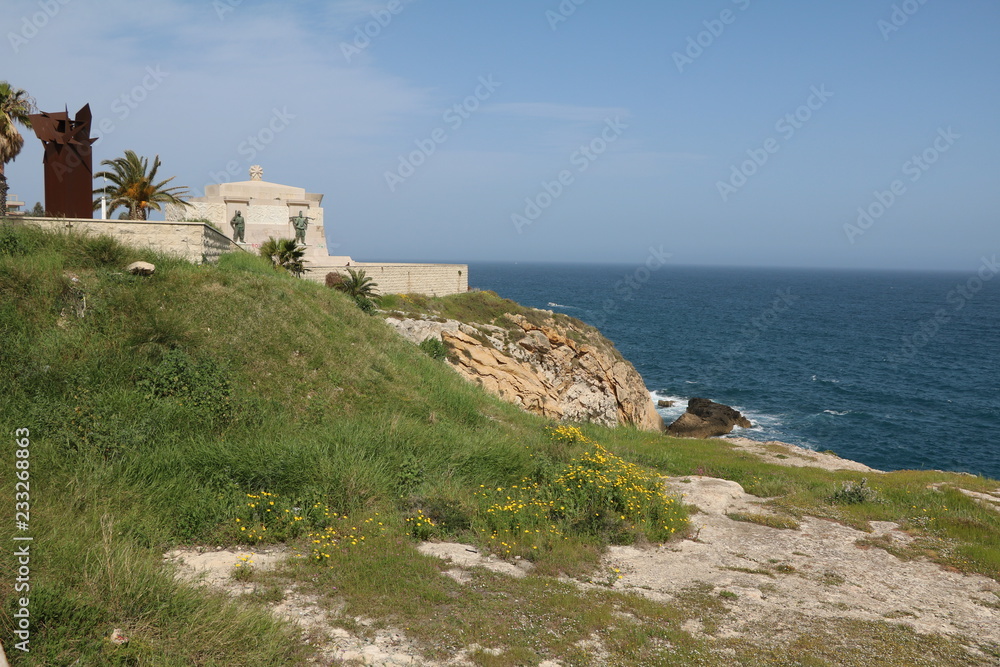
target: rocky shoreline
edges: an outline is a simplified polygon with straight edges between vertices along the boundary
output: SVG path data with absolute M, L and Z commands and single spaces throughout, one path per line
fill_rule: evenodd
M 686 412 L 670 424 L 665 426 L 640 375 L 597 330 L 570 318 L 556 319 L 551 311 L 535 310 L 540 318 L 532 321 L 520 314 L 507 314 L 507 326 L 387 312 L 386 321 L 404 337 L 417 344 L 436 337 L 449 349 L 449 364 L 465 378 L 482 386 L 488 391 L 528 411 L 556 420 L 592 422 L 607 426 L 632 425 L 647 431 L 661 431 L 671 437 L 699 439 L 721 437 L 736 449 L 747 451 L 777 465 L 868 472 L 880 472 L 862 463 L 778 441 L 761 442 L 730 435 L 736 427 L 750 428 L 754 425 L 736 409 L 704 398 L 690 398 Z
M 504 326 L 479 322 L 464 322 L 440 318 L 417 318 L 392 312 L 385 320 L 403 336 L 418 345 L 431 337 L 439 339 L 448 349 L 448 363 L 463 377 L 480 385 L 489 392 L 530 412 L 556 420 L 590 422 L 607 426 L 632 425 L 646 431 L 662 431 L 663 423 L 638 372 L 599 331 L 579 321 L 564 317 L 557 318 L 547 311 L 533 311 L 531 319 L 515 312 L 504 314 Z

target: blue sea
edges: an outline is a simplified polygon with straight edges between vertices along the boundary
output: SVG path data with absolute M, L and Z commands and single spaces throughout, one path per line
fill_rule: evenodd
M 470 265 L 470 286 L 493 291 L 525 305 L 560 312 L 597 326 L 640 372 L 653 398 L 677 401 L 674 407 L 659 410 L 668 423 L 684 411 L 689 397 L 704 397 L 736 407 L 754 423 L 753 429 L 738 429 L 732 434 L 757 440 L 779 440 L 817 450 L 827 450 L 882 470 L 933 469 L 970 472 L 1000 479 L 1000 278 L 987 263 L 966 273 L 929 273 L 733 268 L 705 268 L 646 265 L 490 264 Z

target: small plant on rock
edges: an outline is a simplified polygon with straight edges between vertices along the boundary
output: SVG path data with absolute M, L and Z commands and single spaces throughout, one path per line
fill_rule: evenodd
M 232 573 L 232 578 L 237 581 L 245 582 L 250 580 L 253 576 L 254 572 L 252 556 L 253 554 L 238 557 Z
M 441 360 L 446 358 L 448 354 L 448 350 L 447 348 L 440 338 L 432 337 L 426 339 L 419 344 L 420 349 L 436 360 Z
M 878 492 L 867 485 L 867 478 L 862 478 L 860 482 L 850 481 L 845 482 L 835 491 L 831 497 L 831 502 L 838 504 L 860 504 L 878 501 Z

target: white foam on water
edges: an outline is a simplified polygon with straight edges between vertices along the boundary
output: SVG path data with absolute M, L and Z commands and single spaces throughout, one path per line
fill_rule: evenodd
M 655 390 L 649 392 L 651 398 L 654 402 L 658 402 L 660 400 L 667 400 L 672 401 L 676 404 L 681 402 L 686 407 L 688 399 L 683 397 L 661 393 Z
M 742 437 L 758 441 L 780 441 L 814 450 L 818 449 L 817 445 L 804 438 L 785 432 L 784 427 L 785 416 L 765 413 L 745 409 L 739 406 L 732 406 L 752 422 L 752 428 L 746 428 L 735 426 L 733 430 L 727 437 Z
M 823 411 L 826 415 L 827 414 L 838 416 L 842 416 L 850 414 L 852 411 L 848 410 L 842 411 L 830 410 L 828 409 Z
M 663 418 L 665 423 L 669 424 L 686 411 L 687 408 L 688 398 L 662 393 L 655 391 L 650 391 L 649 393 L 659 415 Z M 673 405 L 669 407 L 659 407 L 658 402 L 661 400 L 673 401 Z

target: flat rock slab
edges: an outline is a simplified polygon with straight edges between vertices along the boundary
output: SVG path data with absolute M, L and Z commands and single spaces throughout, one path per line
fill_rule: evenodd
M 842 458 L 833 454 L 815 451 L 794 445 L 776 441 L 761 442 L 739 437 L 727 437 L 722 440 L 732 445 L 737 449 L 755 454 L 769 463 L 792 467 L 814 467 L 832 471 L 841 470 L 864 472 L 881 472 L 862 463 Z
M 237 563 L 242 562 L 240 558 L 248 557 L 254 569 L 261 570 L 271 569 L 279 562 L 284 560 L 288 555 L 288 550 L 277 548 L 270 549 L 250 550 L 219 549 L 215 550 L 197 549 L 177 549 L 166 553 L 163 559 L 178 566 L 177 573 L 179 577 L 193 581 L 199 581 L 212 586 L 218 586 L 231 581 Z
M 489 570 L 510 576 L 520 578 L 525 576 L 532 568 L 531 563 L 521 560 L 515 564 L 483 554 L 474 547 L 462 544 L 443 542 L 424 542 L 417 547 L 421 553 L 446 560 L 461 568 L 482 567 Z M 449 571 L 449 575 L 461 583 L 467 580 L 460 573 Z
M 743 492 L 735 482 L 695 476 L 668 480 L 668 487 L 703 510 L 690 517 L 697 537 L 653 548 L 609 547 L 605 565 L 620 569 L 623 577 L 613 586 L 666 602 L 685 590 L 703 584 L 737 595 L 726 600 L 732 611 L 723 624 L 719 636 L 739 636 L 750 627 L 797 615 L 816 618 L 843 618 L 904 623 L 919 632 L 961 635 L 1000 645 L 1000 584 L 984 576 L 955 573 L 929 562 L 903 561 L 880 548 L 862 548 L 856 541 L 876 537 L 904 545 L 912 539 L 893 522 L 871 522 L 871 534 L 830 521 L 804 516 L 799 530 L 780 529 L 728 519 L 726 512 L 746 511 L 768 514 L 760 499 Z

